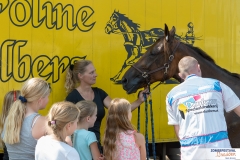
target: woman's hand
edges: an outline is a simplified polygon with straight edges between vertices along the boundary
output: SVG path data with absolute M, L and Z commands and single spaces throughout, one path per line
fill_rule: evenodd
M 138 97 L 138 102 L 139 100 L 142 104 L 145 100 L 144 95 L 142 94 L 146 94 L 148 99 L 149 94 L 149 92 L 148 88 L 143 89 L 145 90 L 139 92 Z

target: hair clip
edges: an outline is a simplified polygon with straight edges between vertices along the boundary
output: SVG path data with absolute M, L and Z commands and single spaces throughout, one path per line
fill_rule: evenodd
M 56 124 L 56 121 L 54 120 L 50 122 L 52 124 Z
M 19 96 L 19 100 L 20 99 L 22 103 L 26 103 L 27 101 L 27 99 L 25 97 L 21 96 Z
M 13 101 L 16 101 L 17 97 L 16 96 L 16 92 L 13 88 Z
M 70 70 L 73 71 L 74 65 L 72 64 L 70 64 Z

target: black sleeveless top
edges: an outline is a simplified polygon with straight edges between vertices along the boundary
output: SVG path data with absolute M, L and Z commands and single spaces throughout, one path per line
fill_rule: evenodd
M 93 127 L 88 130 L 94 132 L 96 136 L 98 141 L 100 142 L 100 130 L 101 122 L 105 115 L 104 104 L 103 102 L 104 100 L 108 95 L 106 92 L 99 88 L 95 87 L 92 88 L 94 92 L 94 97 L 93 102 L 95 102 L 97 106 L 97 118 L 95 123 Z M 78 102 L 84 99 L 76 89 L 75 89 L 71 92 L 70 92 L 66 98 L 66 101 L 69 101 L 76 104 Z

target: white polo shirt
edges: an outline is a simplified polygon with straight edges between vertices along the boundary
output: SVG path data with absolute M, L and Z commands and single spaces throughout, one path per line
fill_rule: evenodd
M 170 91 L 167 96 L 166 100 L 168 116 L 168 125 L 179 125 L 179 136 L 181 145 L 181 149 L 182 159 L 195 159 L 194 154 L 198 148 L 231 148 L 227 132 L 227 127 L 224 115 L 224 108 L 228 112 L 234 109 L 240 105 L 240 100 L 232 90 L 226 85 L 219 81 L 214 79 L 206 78 L 199 77 L 195 75 L 190 75 L 183 83 L 177 86 Z

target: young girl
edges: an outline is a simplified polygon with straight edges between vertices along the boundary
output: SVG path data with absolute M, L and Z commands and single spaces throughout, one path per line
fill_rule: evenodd
M 74 148 L 70 146 L 64 141 L 66 137 L 72 135 L 75 130 L 76 130 L 77 126 L 78 118 L 80 113 L 79 109 L 72 103 L 70 102 L 60 102 L 53 104 L 48 114 L 48 119 L 49 135 L 41 137 L 38 141 L 37 144 L 35 154 L 35 160 L 80 160 L 79 156 L 77 152 Z
M 139 133 L 136 133 L 131 123 L 132 114 L 131 113 L 131 105 L 128 101 L 124 99 L 120 99 L 116 98 L 111 101 L 111 105 L 108 111 L 107 122 L 104 138 L 104 152 L 105 160 L 140 160 L 145 160 L 146 158 L 145 141 L 143 135 Z
M 37 143 L 37 139 L 46 134 L 45 125 L 46 122 L 45 117 L 39 116 L 38 111 L 45 108 L 48 102 L 48 97 L 50 92 L 50 88 L 47 82 L 40 78 L 31 78 L 25 82 L 21 90 L 21 94 L 18 98 L 13 104 L 9 112 L 4 125 L 4 129 L 2 135 L 3 140 L 7 148 L 8 153 L 10 159 L 17 159 L 32 160 L 34 159 L 35 147 Z
M 91 101 L 86 101 L 84 100 L 79 102 L 75 105 L 79 108 L 81 112 L 79 119 L 78 126 L 78 131 L 77 129 L 74 133 L 73 144 L 74 147 L 78 152 L 80 156 L 81 160 L 94 160 L 101 159 L 101 156 L 98 147 L 97 143 L 97 139 L 94 133 L 90 131 L 88 131 L 88 128 L 93 127 L 97 117 L 97 107 L 95 103 Z
M 0 120 L 0 134 L 2 134 L 3 128 L 6 118 L 13 103 L 13 102 L 17 100 L 17 99 L 20 95 L 20 91 L 18 90 L 12 90 L 14 91 L 10 91 L 5 95 L 3 103 L 1 115 Z M 9 158 L 7 150 L 5 145 L 4 143 L 2 144 L 4 148 L 3 149 L 4 151 L 3 160 L 8 160 Z

